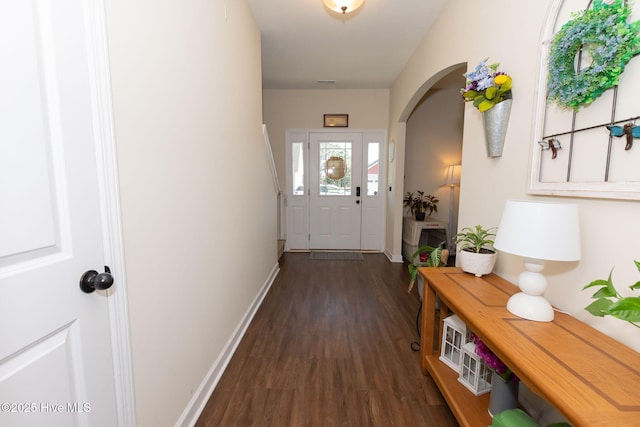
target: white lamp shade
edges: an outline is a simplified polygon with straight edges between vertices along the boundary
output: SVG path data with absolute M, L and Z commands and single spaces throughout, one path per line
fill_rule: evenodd
M 444 186 L 451 186 L 451 187 L 460 185 L 461 173 L 461 165 L 451 165 L 446 168 L 446 174 L 445 179 Z
M 322 0 L 326 7 L 335 12 L 343 14 L 352 12 L 356 10 L 363 5 L 365 0 Z
M 501 251 L 529 258 L 543 260 L 566 261 L 574 261 L 579 260 L 581 255 L 578 209 L 576 204 L 555 203 L 532 201 L 520 201 L 510 200 L 506 202 L 502 217 L 495 240 L 494 247 Z

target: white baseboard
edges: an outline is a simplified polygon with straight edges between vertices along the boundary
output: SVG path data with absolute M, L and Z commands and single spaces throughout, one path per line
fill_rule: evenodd
M 279 265 L 277 262 L 269 276 L 240 322 L 218 358 L 215 361 L 175 425 L 177 427 L 190 427 L 194 426 L 226 368 L 245 333 L 250 323 L 275 279 L 279 271 Z
M 401 254 L 392 254 L 389 250 L 385 250 L 385 252 L 384 252 L 388 259 L 393 263 L 401 263 L 403 262 L 403 258 Z

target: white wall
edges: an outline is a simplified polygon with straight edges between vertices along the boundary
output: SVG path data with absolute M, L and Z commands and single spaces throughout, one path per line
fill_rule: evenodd
M 264 90 L 263 98 L 264 121 L 267 126 L 281 187 L 285 189 L 285 131 L 289 128 L 323 128 L 323 114 L 349 114 L 349 128 L 366 129 L 387 129 L 389 116 L 389 90 L 385 89 L 359 90 L 339 90 L 323 89 L 321 90 Z
M 445 180 L 445 170 L 447 166 L 460 163 L 462 155 L 463 102 L 459 92 L 460 87 L 448 87 L 430 91 L 408 120 L 406 130 L 406 153 L 404 165 L 404 192 L 421 190 L 428 194 L 432 194 L 439 198 L 438 212 L 432 214 L 431 218 L 449 221 L 449 211 L 450 187 L 442 187 Z M 458 188 L 454 188 L 453 222 L 454 230 L 457 218 L 457 204 Z M 460 77 L 463 84 L 465 78 Z
M 459 228 L 476 224 L 498 225 L 506 199 L 546 199 L 557 202 L 569 201 L 578 203 L 581 215 L 582 259 L 579 263 L 548 263 L 545 272 L 550 285 L 546 295 L 553 304 L 598 328 L 631 347 L 640 350 L 640 331 L 624 322 L 614 319 L 601 319 L 590 316 L 583 308 L 591 302 L 589 291 L 581 291 L 582 287 L 595 279 L 606 278 L 611 268 L 615 266 L 614 281 L 622 292 L 629 293 L 626 287 L 640 278 L 633 264 L 633 259 L 640 259 L 637 238 L 640 233 L 640 203 L 633 201 L 574 199 L 555 197 L 544 198 L 526 195 L 534 107 L 534 97 L 539 57 L 538 49 L 539 37 L 551 0 L 536 2 L 519 2 L 516 8 L 509 0 L 489 0 L 482 5 L 484 11 L 495 11 L 500 17 L 496 24 L 463 25 L 464 17 L 470 16 L 469 2 L 462 0 L 450 0 L 391 89 L 391 121 L 390 138 L 398 141 L 398 158 L 403 159 L 405 146 L 402 134 L 408 108 L 414 108 L 416 95 L 426 83 L 437 80 L 433 76 L 454 64 L 468 62 L 470 69 L 486 57 L 502 64 L 501 69 L 511 74 L 514 80 L 514 101 L 503 156 L 495 159 L 486 158 L 480 113 L 467 103 L 465 110 L 462 162 L 463 166 L 460 202 Z M 398 213 L 399 195 L 395 194 L 387 213 L 392 238 L 387 240 L 387 251 L 397 251 L 401 240 Z M 513 281 L 522 269 L 522 258 L 500 253 L 496 267 L 497 273 Z M 392 171 L 395 179 L 401 178 L 399 171 Z
M 173 426 L 227 343 L 256 295 L 276 266 L 276 202 L 262 135 L 260 33 L 245 1 L 186 2 L 177 0 L 138 1 L 106 0 L 106 6 L 128 286 L 137 420 L 139 426 Z

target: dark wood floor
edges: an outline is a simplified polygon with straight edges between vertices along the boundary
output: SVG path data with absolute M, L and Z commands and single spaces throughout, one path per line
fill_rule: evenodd
M 458 426 L 431 379 L 422 375 L 417 354 L 409 346 L 417 340 L 416 321 L 419 299 L 416 293 L 407 293 L 408 274 L 404 264 L 391 264 L 383 254 L 364 254 L 364 261 L 332 261 L 310 260 L 308 253 L 286 253 L 280 260 L 281 270 L 200 417 L 197 426 L 429 426 L 437 427 Z

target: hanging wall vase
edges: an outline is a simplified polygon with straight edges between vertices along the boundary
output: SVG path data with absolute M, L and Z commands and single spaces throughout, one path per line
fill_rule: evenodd
M 488 156 L 493 158 L 501 156 L 503 148 L 512 104 L 512 99 L 508 99 L 496 104 L 488 110 L 482 113 L 484 132 Z

